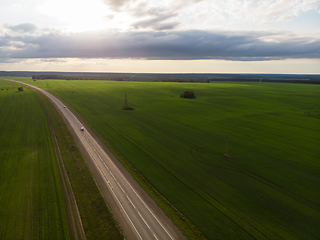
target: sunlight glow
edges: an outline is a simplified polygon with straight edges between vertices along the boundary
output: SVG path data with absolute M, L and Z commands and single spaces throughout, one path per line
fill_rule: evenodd
M 46 2 L 37 9 L 43 14 L 46 14 L 58 19 L 60 21 L 60 25 L 65 27 L 67 31 L 78 32 L 92 30 L 98 30 L 113 27 L 108 25 L 108 21 L 105 20 L 107 16 L 112 13 L 107 6 L 98 0 L 51 0 Z

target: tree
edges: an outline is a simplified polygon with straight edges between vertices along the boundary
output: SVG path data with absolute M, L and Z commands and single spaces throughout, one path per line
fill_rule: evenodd
M 19 91 L 23 91 L 23 87 L 19 87 L 18 90 Z
M 195 98 L 194 92 L 192 91 L 187 91 L 183 93 L 183 95 L 182 93 L 180 97 L 183 98 Z

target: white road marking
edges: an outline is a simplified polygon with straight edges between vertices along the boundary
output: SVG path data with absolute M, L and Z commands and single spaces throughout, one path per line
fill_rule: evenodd
M 125 192 L 123 189 L 120 185 L 118 181 L 116 182 L 119 187 L 122 191 L 124 194 Z
M 112 192 L 118 203 L 122 209 L 123 211 L 126 215 L 133 227 L 140 238 L 142 240 L 143 240 L 141 236 L 135 226 L 130 218 L 122 205 L 119 200 L 115 193 L 114 194 L 113 188 L 110 188 Z M 97 166 L 105 181 L 107 181 L 104 174 L 103 173 L 99 167 L 100 166 Z
M 134 208 L 137 208 L 135 206 L 127 195 L 126 196 L 127 198 Z
M 150 229 L 150 227 L 149 226 L 141 215 L 139 211 L 138 213 L 139 215 L 148 228 Z
M 149 208 L 141 198 L 131 185 L 123 175 L 117 167 L 105 152 L 103 152 L 105 155 L 117 170 L 122 177 L 127 183 L 136 195 L 141 201 L 148 210 L 153 216 L 163 229 L 172 240 L 175 240 L 172 237 L 167 231 L 164 227 L 160 222 L 158 219 Z
M 111 176 L 115 179 L 115 178 L 111 171 L 110 172 Z
M 115 193 L 114 194 L 113 188 L 109 181 L 108 181 L 98 165 L 97 164 L 90 152 L 88 151 L 94 162 L 97 168 L 100 172 L 102 176 L 103 177 L 105 182 L 107 182 L 107 185 L 110 185 L 110 189 L 112 193 L 116 199 L 118 203 L 127 217 L 137 234 L 140 238 L 142 240 L 143 240 L 141 236 L 135 226 L 130 218 L 122 205 L 119 200 Z M 85 147 L 86 147 L 84 143 L 82 142 Z M 81 138 L 80 140 L 82 141 Z

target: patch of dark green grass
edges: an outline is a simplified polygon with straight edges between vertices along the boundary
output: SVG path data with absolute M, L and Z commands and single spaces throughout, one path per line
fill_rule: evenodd
M 307 116 L 316 118 L 320 118 L 320 110 L 315 110 L 317 111 L 312 111 L 304 113 L 307 115 Z

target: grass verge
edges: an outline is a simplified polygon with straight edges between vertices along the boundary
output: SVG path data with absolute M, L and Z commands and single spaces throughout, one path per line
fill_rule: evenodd
M 85 161 L 79 149 L 78 149 L 70 132 L 56 108 L 47 98 L 40 93 L 36 92 L 48 111 L 50 117 L 59 143 L 61 155 L 71 183 L 76 200 L 87 239 L 124 239 L 115 221 L 102 196 Z

